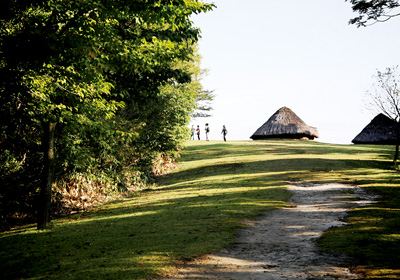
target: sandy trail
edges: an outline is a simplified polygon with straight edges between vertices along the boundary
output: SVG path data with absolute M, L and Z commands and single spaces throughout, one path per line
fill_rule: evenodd
M 307 279 L 311 280 L 324 279 L 361 279 L 361 276 L 351 273 L 349 267 L 353 260 L 343 255 L 332 255 L 319 251 L 316 246 L 316 241 L 324 231 L 331 227 L 345 225 L 341 220 L 345 215 L 348 209 L 360 204 L 371 203 L 372 197 L 367 195 L 362 189 L 342 184 L 324 184 L 320 185 L 306 184 L 296 184 L 288 188 L 293 193 L 290 202 L 294 207 L 266 212 L 266 215 L 254 221 L 247 221 L 248 226 L 238 232 L 238 240 L 235 246 L 220 251 L 214 254 L 206 255 L 192 262 L 182 264 L 177 275 L 167 279 L 219 279 L 242 280 L 271 279 L 275 280 L 286 279 Z

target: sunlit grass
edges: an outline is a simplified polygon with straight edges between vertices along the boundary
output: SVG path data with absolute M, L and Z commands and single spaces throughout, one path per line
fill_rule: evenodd
M 158 186 L 97 208 L 93 211 L 55 220 L 51 229 L 39 232 L 32 226 L 0 234 L 0 245 L 1 279 L 150 279 L 173 272 L 176 260 L 188 259 L 228 246 L 235 242 L 235 230 L 243 225 L 240 221 L 254 218 L 272 209 L 289 206 L 286 202 L 290 195 L 285 188 L 294 181 L 326 183 L 333 182 L 356 184 L 381 192 L 384 203 L 354 210 L 348 219 L 352 226 L 332 230 L 320 243 L 326 249 L 344 251 L 357 256 L 370 274 L 379 275 L 379 271 L 392 276 L 399 272 L 396 267 L 380 263 L 379 258 L 369 259 L 375 250 L 380 257 L 383 243 L 390 243 L 392 247 L 388 258 L 397 261 L 395 253 L 400 256 L 398 234 L 400 230 L 396 224 L 399 218 L 399 175 L 390 168 L 393 148 L 388 146 L 333 145 L 309 141 L 272 140 L 268 141 L 255 141 L 221 142 L 190 141 L 183 153 L 178 168 L 169 175 L 159 179 Z

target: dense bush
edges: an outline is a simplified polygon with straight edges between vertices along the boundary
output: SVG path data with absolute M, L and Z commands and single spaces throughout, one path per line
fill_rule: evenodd
M 68 207 L 78 210 L 101 201 L 107 196 L 129 190 L 150 182 L 155 172 L 156 165 L 173 165 L 170 159 L 175 157 L 188 135 L 187 125 L 190 116 L 204 97 L 200 81 L 203 72 L 199 67 L 196 45 L 200 33 L 190 20 L 191 14 L 209 11 L 214 7 L 199 0 L 149 1 L 134 0 L 124 1 L 92 1 L 62 0 L 54 2 L 49 0 L 33 1 L 6 0 L 1 10 L 0 25 L 0 187 L 0 214 L 3 222 L 10 223 L 15 218 L 32 217 L 37 210 L 43 227 L 48 223 L 51 185 L 55 191 L 52 198 L 57 213 L 64 213 Z

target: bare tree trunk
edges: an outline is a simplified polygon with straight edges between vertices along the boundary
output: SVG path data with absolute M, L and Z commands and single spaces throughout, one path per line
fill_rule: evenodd
M 397 122 L 396 131 L 396 145 L 394 158 L 393 160 L 394 168 L 397 169 L 398 165 L 397 163 L 399 155 L 400 136 L 400 122 Z
M 53 181 L 54 181 L 54 160 L 55 156 L 54 147 L 54 138 L 56 123 L 50 121 L 43 124 L 44 132 L 43 140 L 42 145 L 44 153 L 44 159 L 42 179 L 39 198 L 38 202 L 37 223 L 37 228 L 42 229 L 46 228 L 50 223 L 51 194 Z

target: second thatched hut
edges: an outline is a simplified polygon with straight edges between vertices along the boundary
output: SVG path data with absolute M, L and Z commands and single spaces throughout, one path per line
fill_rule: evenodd
M 317 128 L 309 126 L 303 121 L 290 109 L 286 107 L 282 107 L 277 111 L 259 128 L 258 128 L 250 138 L 254 140 L 276 138 L 283 138 L 298 139 L 307 138 L 311 140 L 320 137 L 318 133 Z
M 351 141 L 355 144 L 387 144 L 392 145 L 396 144 L 397 138 L 397 122 L 396 122 L 383 114 L 378 114 L 354 139 Z

